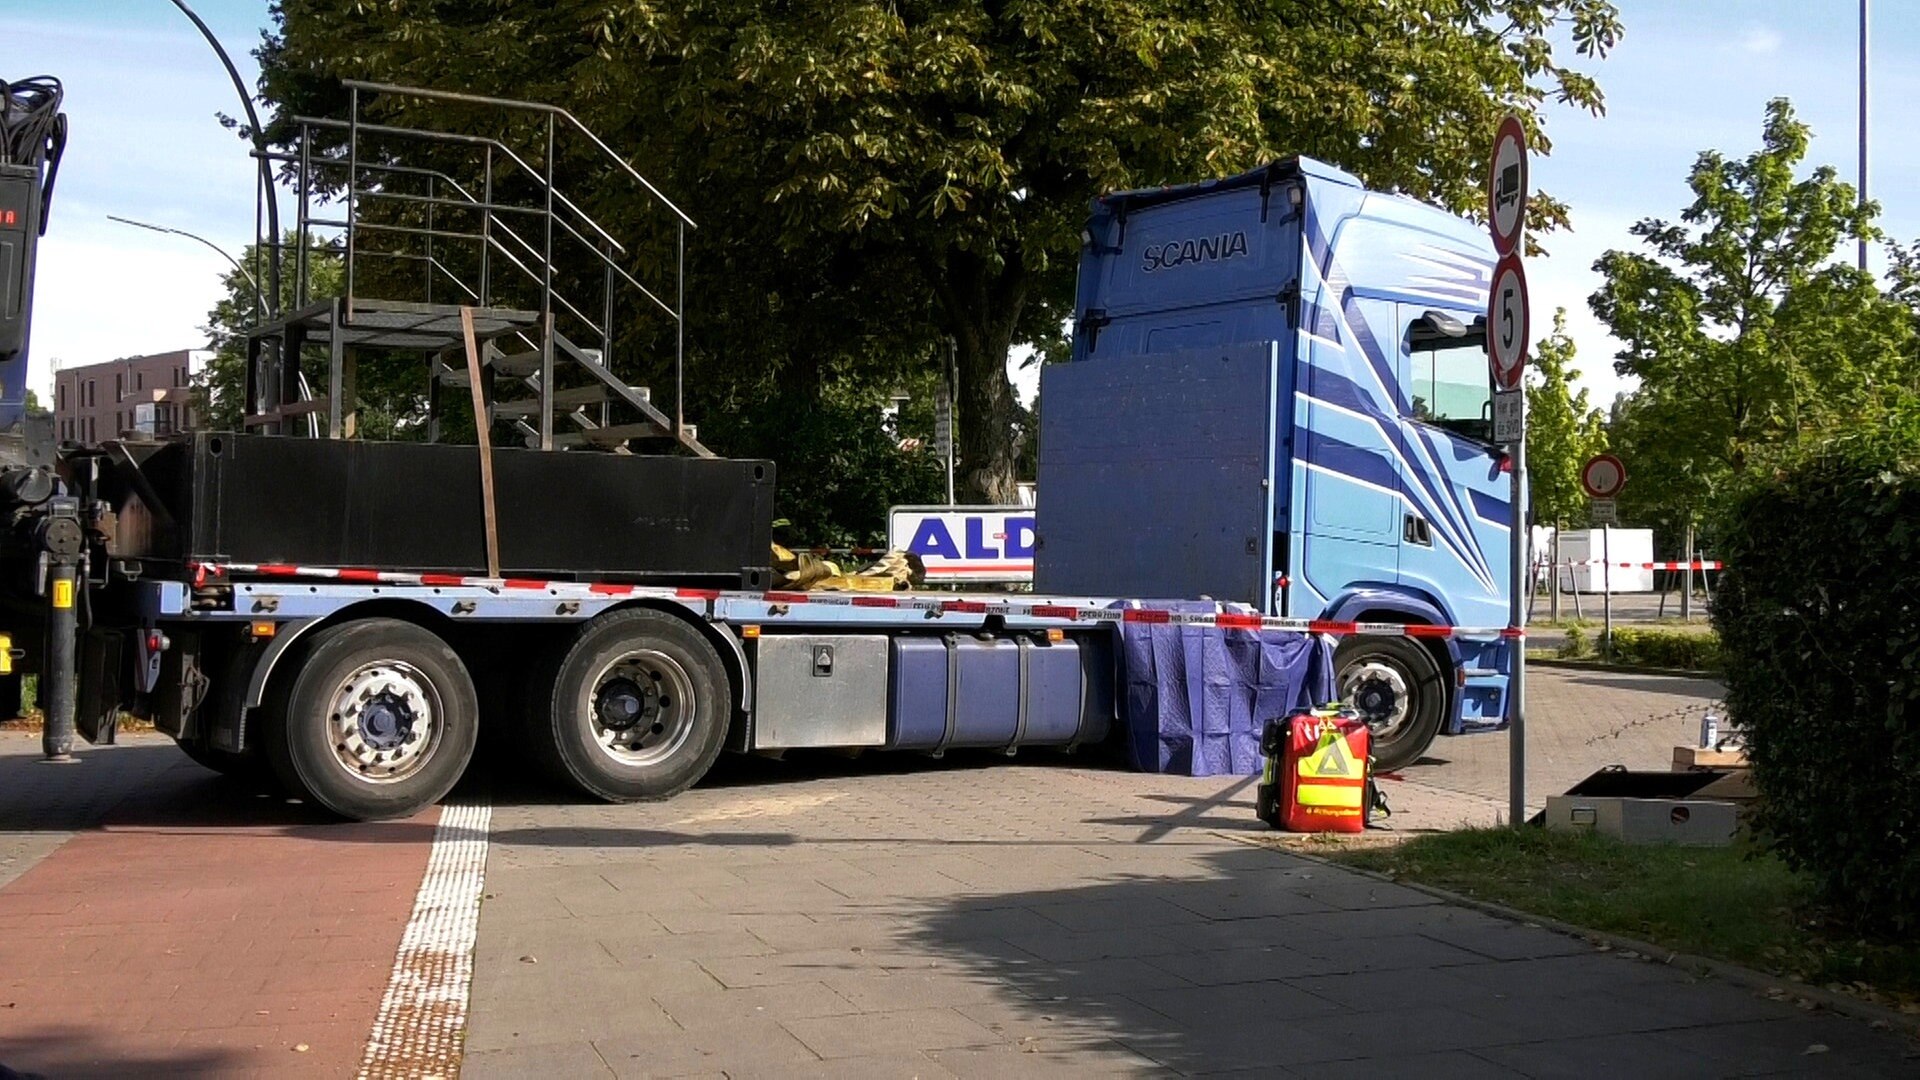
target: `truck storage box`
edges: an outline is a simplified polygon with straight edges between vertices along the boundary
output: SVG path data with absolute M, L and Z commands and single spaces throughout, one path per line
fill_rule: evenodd
M 201 433 L 150 449 L 138 469 L 159 507 L 143 554 L 156 558 L 216 562 L 275 563 L 484 574 L 486 553 L 478 450 L 472 446 Z M 755 588 L 769 586 L 774 469 L 770 462 L 497 448 L 494 452 L 497 522 L 501 570 L 507 575 L 667 580 Z
M 757 700 L 754 739 L 755 749 L 787 749 L 813 747 L 879 747 L 887 736 L 888 641 L 879 635 L 767 634 L 753 640 L 753 651 Z
M 982 639 L 970 635 L 900 637 L 893 640 L 888 746 L 895 748 L 932 750 L 953 747 L 1007 747 L 1017 745 L 1057 745 L 1105 738 L 1112 714 L 1112 692 L 1099 646 L 1087 638 L 1049 643 L 1029 637 Z

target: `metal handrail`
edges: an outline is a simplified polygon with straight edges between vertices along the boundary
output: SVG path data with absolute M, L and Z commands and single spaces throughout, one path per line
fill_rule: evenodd
M 499 150 L 531 175 L 536 171 L 502 142 L 487 137 L 422 131 L 361 123 L 360 130 L 470 145 L 482 145 Z M 551 216 L 553 220 L 584 247 L 607 269 L 617 275 L 671 317 L 679 320 L 681 313 L 636 279 L 607 254 L 596 248 L 565 218 Z M 482 202 L 451 177 L 440 171 L 409 167 L 356 164 L 357 169 L 435 177 L 446 182 L 468 199 L 471 207 L 488 210 L 506 210 L 531 215 L 547 215 L 546 210 Z M 625 253 L 627 249 L 592 218 L 555 188 L 554 198 L 580 218 L 581 222 L 618 251 Z M 429 203 L 429 198 L 353 188 L 352 195 Z M 350 127 L 345 122 L 301 117 L 298 122 L 314 126 L 342 129 Z M 347 163 L 323 157 L 317 162 L 309 160 L 308 168 L 346 167 Z M 533 254 L 538 255 L 532 245 L 502 222 L 499 227 Z M 578 311 L 571 303 L 568 309 Z
M 422 99 L 449 101 L 551 115 L 560 118 L 595 145 L 603 155 L 621 167 L 625 172 L 678 217 L 687 226 L 697 228 L 697 224 L 671 200 L 635 169 L 572 113 L 560 106 L 455 92 L 406 87 L 393 84 L 344 79 L 342 84 L 346 89 Z
M 373 133 L 468 145 L 484 146 L 500 151 L 531 176 L 539 179 L 540 173 L 504 143 L 489 137 L 394 127 L 387 125 L 362 123 L 357 125 L 359 130 Z M 556 188 L 553 193 L 557 201 L 564 205 L 603 239 L 624 253 L 626 249 L 588 214 Z M 319 118 L 297 117 L 295 122 L 310 126 L 340 130 L 350 130 L 356 126 L 348 122 Z M 323 158 L 322 164 L 341 166 L 349 163 Z M 353 169 L 368 169 L 374 166 L 353 163 Z
M 356 194 L 365 197 L 497 212 L 504 210 L 527 215 L 544 215 L 544 211 L 529 207 L 481 202 L 453 178 L 438 170 L 401 166 L 361 164 L 359 169 L 440 179 L 465 197 L 464 201 L 358 188 Z M 363 222 L 358 227 L 378 231 L 484 242 L 500 252 L 535 283 L 543 279 L 487 233 L 471 233 L 445 229 L 423 229 Z M 565 231 L 595 256 L 605 269 L 620 278 L 672 318 L 679 315 L 656 294 L 598 248 L 563 219 L 556 219 Z M 588 316 L 563 293 L 553 290 L 554 299 L 596 333 L 605 336 L 608 330 Z M 495 227 L 512 239 L 530 256 L 538 260 L 539 252 L 529 241 L 503 222 L 494 222 Z M 348 221 L 307 218 L 307 224 L 333 228 L 354 227 Z M 435 261 L 472 299 L 480 300 L 480 296 Z M 321 162 L 309 162 L 310 167 L 335 166 L 344 168 L 344 163 L 325 159 Z M 291 159 L 291 155 L 268 155 L 270 160 Z M 368 252 L 388 256 L 399 254 L 390 252 Z

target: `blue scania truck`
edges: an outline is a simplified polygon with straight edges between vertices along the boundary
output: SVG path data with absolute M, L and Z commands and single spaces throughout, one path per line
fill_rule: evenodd
M 1510 644 L 1506 638 L 1421 637 L 1421 627 L 1504 626 L 1508 611 L 1506 563 L 1513 519 L 1508 458 L 1493 442 L 1484 321 L 1494 254 L 1483 229 L 1407 198 L 1367 191 L 1355 177 L 1322 163 L 1298 157 L 1222 181 L 1109 195 L 1097 201 L 1083 237 L 1072 361 L 1043 371 L 1036 590 L 1146 597 L 1204 597 L 1247 604 L 1266 614 L 1328 621 L 1405 624 L 1409 636 L 1345 636 L 1336 655 L 1340 697 L 1368 715 L 1382 765 L 1413 762 L 1438 732 L 1465 733 L 1503 724 Z
M 1382 767 L 1413 762 L 1435 736 L 1499 726 L 1512 653 L 1500 563 L 1515 517 L 1490 427 L 1483 321 L 1492 252 L 1470 225 L 1302 158 L 1226 180 L 1100 198 L 1086 230 L 1071 361 L 1044 372 L 1034 593 L 827 593 L 784 590 L 769 565 L 774 463 L 716 458 L 684 420 L 677 378 L 685 282 L 630 274 L 627 250 L 513 146 L 493 138 L 368 121 L 362 99 L 404 97 L 535 116 L 548 141 L 573 134 L 686 237 L 687 217 L 564 110 L 539 104 L 352 82 L 346 118 L 294 118 L 294 149 L 263 155 L 297 180 L 293 297 L 266 301 L 247 342 L 242 431 L 57 444 L 45 416 L 0 434 L 0 713 L 18 714 L 23 675 L 38 675 L 48 756 L 68 756 L 75 737 L 111 743 L 122 714 L 144 716 L 209 769 L 251 775 L 351 819 L 403 816 L 446 795 L 488 731 L 566 784 L 609 801 L 668 797 L 701 779 L 721 753 L 825 747 L 922 751 L 1083 745 L 1164 720 L 1129 707 L 1126 634 L 1138 625 L 1216 635 L 1289 635 L 1330 656 L 1338 692 L 1374 725 Z M 426 418 L 413 442 L 356 439 L 357 365 L 418 364 Z M 21 229 L 0 237 L 1 280 L 28 284 L 52 175 L 45 158 L 0 176 Z M 622 378 L 620 319 L 664 320 L 675 384 L 671 406 Z M 9 309 L 0 388 L 24 386 L 27 305 Z M 344 260 L 344 295 L 308 296 L 307 263 L 317 250 Z

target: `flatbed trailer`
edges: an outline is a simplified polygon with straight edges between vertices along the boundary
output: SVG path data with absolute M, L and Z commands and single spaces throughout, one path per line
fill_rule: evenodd
M 143 652 L 130 696 L 155 703 L 155 722 L 205 764 L 227 771 L 271 769 L 279 782 L 343 815 L 364 818 L 409 813 L 457 781 L 478 731 L 450 711 L 470 701 L 476 718 L 514 730 L 525 750 L 589 794 L 608 799 L 667 798 L 699 779 L 723 750 L 772 754 L 802 748 L 905 750 L 1072 748 L 1108 740 L 1125 718 L 1120 632 L 1128 624 L 1193 626 L 1234 632 L 1437 639 L 1501 639 L 1506 630 L 1277 618 L 1222 604 L 1211 611 L 1173 610 L 1120 599 L 997 594 L 748 591 L 264 564 L 193 564 L 189 581 L 147 580 L 134 584 L 144 636 L 162 647 Z M 186 709 L 212 654 L 233 650 L 225 694 Z M 504 692 L 488 668 L 523 686 Z M 309 687 L 315 667 L 332 674 Z

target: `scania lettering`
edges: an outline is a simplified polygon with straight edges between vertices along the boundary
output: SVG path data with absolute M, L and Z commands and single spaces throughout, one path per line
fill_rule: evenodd
M 1194 263 L 1220 261 L 1249 254 L 1245 232 L 1237 232 L 1202 238 L 1168 242 L 1159 246 L 1147 248 L 1143 254 L 1143 271 L 1150 273 Z

